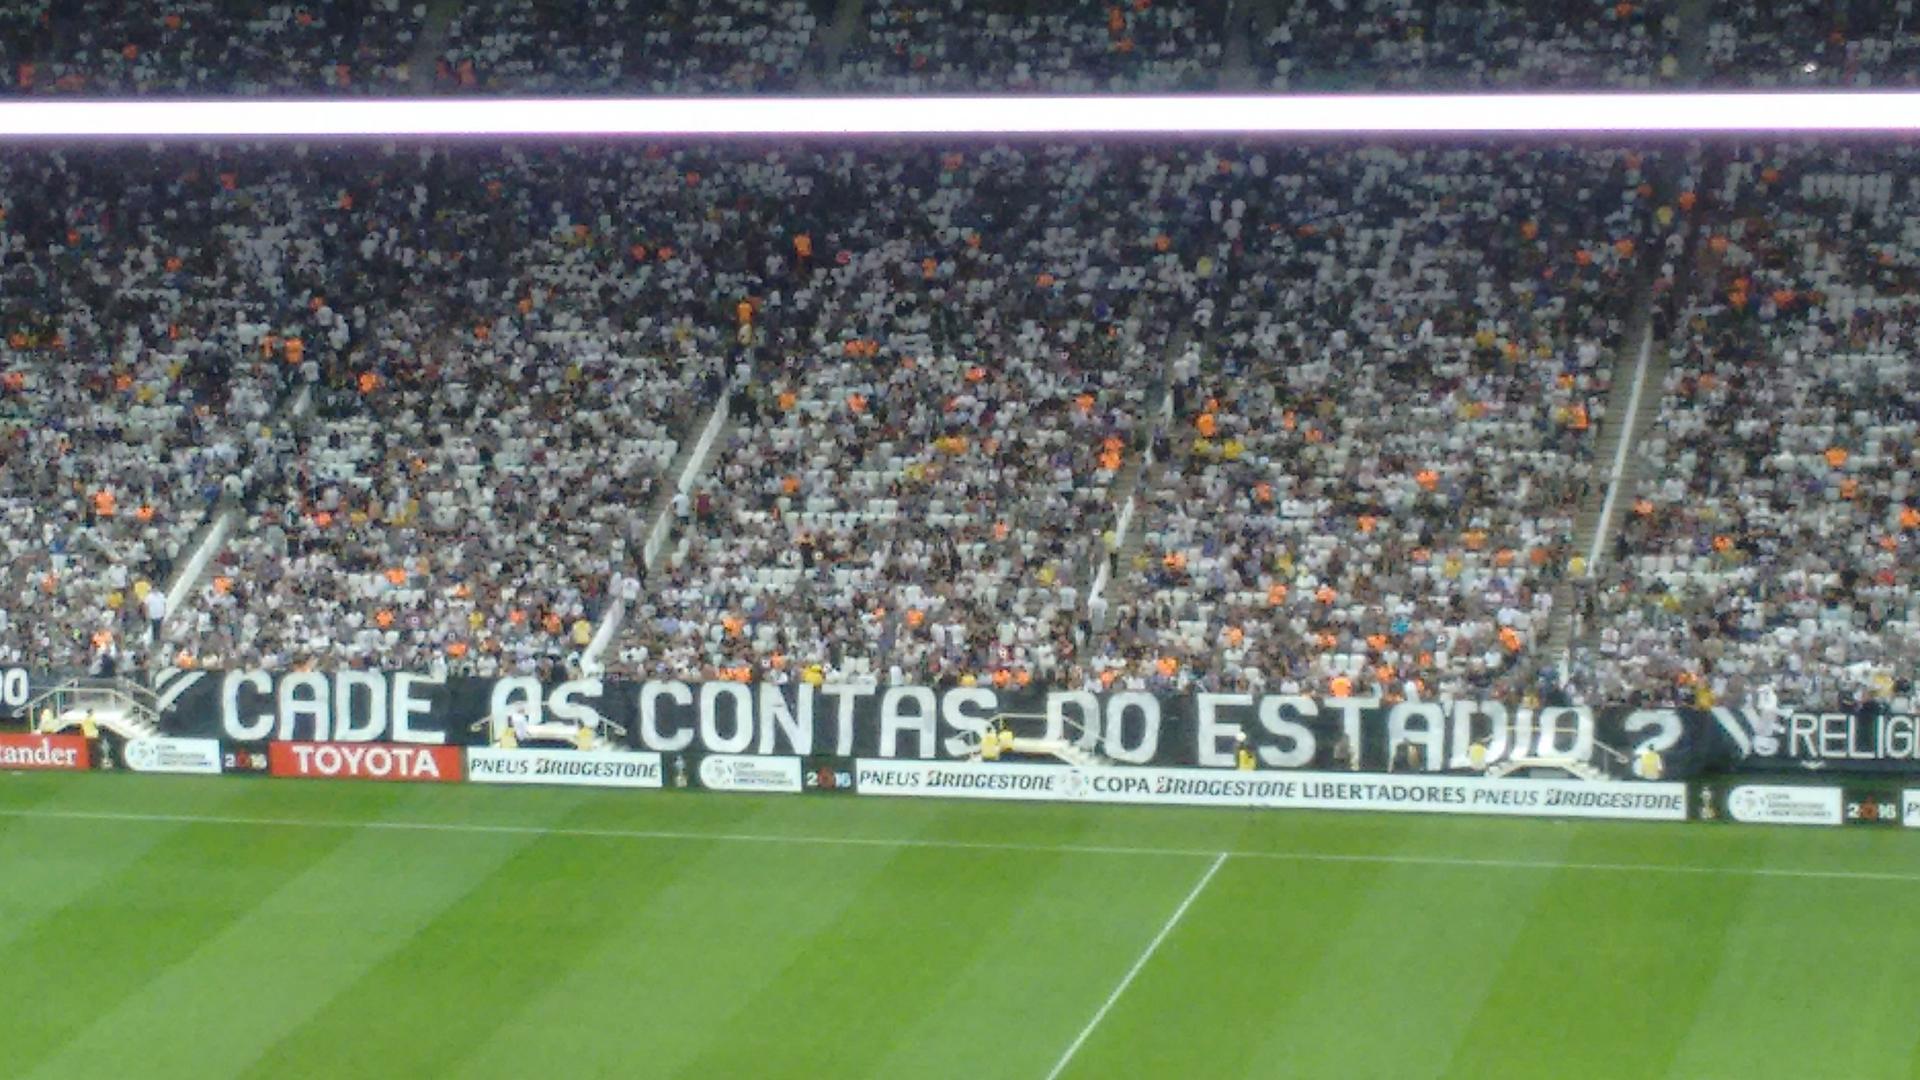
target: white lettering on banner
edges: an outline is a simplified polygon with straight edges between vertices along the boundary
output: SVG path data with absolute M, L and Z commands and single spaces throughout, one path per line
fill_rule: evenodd
M 722 753 L 740 753 L 749 749 L 753 743 L 754 715 L 751 688 L 732 682 L 708 682 L 701 685 L 699 698 L 700 718 L 700 741 L 703 748 Z M 732 702 L 728 709 L 729 734 L 721 735 L 721 711 L 719 704 L 722 700 Z
M 938 711 L 934 692 L 929 687 L 888 687 L 882 696 L 880 706 L 880 755 L 892 758 L 900 755 L 896 747 L 902 733 L 914 735 L 915 757 L 924 758 L 932 757 L 935 727 Z
M 1879 761 L 1920 760 L 1920 718 L 1902 714 L 1865 715 L 1848 713 L 1815 713 L 1795 712 L 1788 721 L 1788 737 L 1782 745 L 1786 757 L 1813 765 L 1829 761 Z
M 18 710 L 27 704 L 31 696 L 31 686 L 30 677 L 26 669 L 14 667 L 0 671 L 0 706 L 8 710 Z
M 686 683 L 678 681 L 648 681 L 640 689 L 641 733 L 643 744 L 652 750 L 672 752 L 686 749 L 692 743 L 694 732 L 691 725 L 681 725 L 670 735 L 663 730 L 660 703 L 663 698 L 682 708 L 691 706 L 694 700 L 693 692 Z
M 692 748 L 727 754 L 770 754 L 782 751 L 797 756 L 814 752 L 817 694 L 840 700 L 840 741 L 850 747 L 853 733 L 852 698 L 872 692 L 871 688 L 825 686 L 818 691 L 804 686 L 795 691 L 795 705 L 790 707 L 783 695 L 786 688 L 770 682 L 752 685 L 730 682 L 705 682 L 695 686 L 679 681 L 648 681 L 638 689 L 639 739 L 642 749 L 672 754 Z
M 387 730 L 386 689 L 384 677 L 376 672 L 346 669 L 334 673 L 334 700 L 336 719 L 335 740 L 343 742 L 371 742 L 385 739 Z M 357 708 L 356 695 L 364 705 Z
M 276 678 L 266 671 L 228 671 L 222 678 L 221 697 L 222 731 L 230 741 L 250 743 L 269 740 L 359 743 L 386 742 L 434 745 L 446 743 L 446 732 L 416 730 L 411 720 L 430 712 L 430 703 L 415 693 L 416 687 L 441 685 L 440 681 L 413 674 L 342 670 L 330 675 L 317 672 L 289 672 Z
M 1920 790 L 1910 789 L 1904 792 L 1902 818 L 1904 825 L 1911 828 L 1920 828 Z
M 1098 698 L 1090 691 L 1060 691 L 1047 694 L 1045 701 L 1045 718 L 1046 726 L 1043 737 L 1050 742 L 1058 742 L 1069 739 L 1067 724 L 1069 710 L 1075 714 L 1071 739 L 1084 749 L 1095 749 L 1102 727 Z
M 393 678 L 392 704 L 393 730 L 393 742 L 407 744 L 430 744 L 444 742 L 444 734 L 419 731 L 414 728 L 412 721 L 415 716 L 425 717 L 431 713 L 431 700 L 414 694 L 415 687 L 441 687 L 445 685 L 445 679 L 409 673 L 396 673 Z
M 221 746 L 217 740 L 167 737 L 151 737 L 131 740 L 125 745 L 123 756 L 126 766 L 133 772 L 208 775 L 221 773 Z
M 1162 717 L 1159 698 L 1147 692 L 1132 691 L 1113 694 L 1107 702 L 1107 724 L 1103 750 L 1111 760 L 1129 764 L 1144 764 L 1153 760 L 1158 753 Z M 1129 714 L 1137 711 L 1141 718 L 1139 740 L 1130 742 L 1127 736 Z
M 489 716 L 516 715 L 531 727 L 538 728 L 549 723 L 549 711 L 553 723 L 571 725 L 576 729 L 599 730 L 606 718 L 593 706 L 580 702 L 576 698 L 601 698 L 604 694 L 605 684 L 598 678 L 568 680 L 552 686 L 551 691 L 538 678 L 530 676 L 500 677 L 491 687 Z
M 1403 702 L 1389 709 L 1387 723 L 1387 744 L 1390 753 L 1404 743 L 1420 747 L 1420 759 L 1429 770 L 1438 768 L 1445 759 L 1445 742 L 1446 738 L 1445 713 L 1441 706 L 1435 703 Z
M 998 701 L 998 694 L 990 688 L 964 688 L 947 692 L 942 703 L 942 720 L 957 733 L 948 737 L 943 745 L 949 755 L 963 757 L 981 744 L 987 732 Z M 977 706 L 978 712 L 968 712 L 968 706 Z
M 1591 709 L 1584 706 L 1543 708 L 1538 714 L 1539 728 L 1537 748 L 1533 756 L 1544 759 L 1557 759 L 1585 761 L 1593 757 L 1594 717 Z M 1565 729 L 1571 741 L 1565 747 L 1560 743 L 1559 735 Z M 1571 723 L 1563 730 L 1562 721 L 1570 719 Z
M 91 763 L 88 742 L 78 735 L 24 735 L 0 734 L 0 768 L 30 770 L 83 770 L 89 768 Z
M 399 777 L 440 779 L 440 775 L 434 755 L 406 753 L 400 747 L 301 743 L 292 745 L 292 750 L 301 772 L 332 776 L 346 775 L 378 779 Z
M 1670 709 L 1638 710 L 1631 713 L 1622 721 L 1622 727 L 1629 735 L 1638 736 L 1644 731 L 1652 731 L 1634 744 L 1630 752 L 1630 757 L 1648 749 L 1663 756 L 1678 744 L 1684 732 L 1684 725 L 1678 713 Z
M 1107 694 L 1067 691 L 1012 695 L 984 687 L 940 689 L 923 686 L 809 686 L 651 681 L 635 685 L 585 678 L 547 685 L 529 676 L 447 681 L 410 673 L 362 671 L 273 673 L 255 670 L 223 673 L 213 707 L 222 719 L 218 732 L 169 728 L 244 743 L 291 741 L 441 745 L 460 743 L 475 720 L 510 715 L 536 729 L 553 724 L 598 732 L 611 720 L 630 730 L 640 750 L 775 756 L 857 753 L 914 760 L 963 759 L 996 716 L 1004 715 L 1017 737 L 1068 740 L 1117 764 L 1142 765 L 1174 761 L 1197 767 L 1229 767 L 1242 745 L 1266 768 L 1327 767 L 1330 747 L 1344 737 L 1360 768 L 1382 768 L 1401 745 L 1418 747 L 1422 771 L 1436 776 L 1472 762 L 1493 765 L 1517 759 L 1591 762 L 1603 739 L 1668 752 L 1687 731 L 1676 713 L 1653 711 L 1629 714 L 1634 731 L 1622 740 L 1610 717 L 1605 733 L 1589 708 L 1511 709 L 1495 701 L 1410 702 L 1387 706 L 1374 699 L 1199 692 L 1187 698 L 1132 691 Z M 1911 716 L 1872 722 L 1835 716 L 1824 739 L 1836 753 L 1851 740 L 1857 754 L 1910 751 L 1916 744 Z M 1801 717 L 1802 746 L 1822 747 L 1818 718 Z
M 838 684 L 826 684 L 820 689 L 823 695 L 837 700 L 836 720 L 837 724 L 835 755 L 848 757 L 852 752 L 856 705 L 859 699 L 874 694 L 874 688 L 854 685 Z
M 1744 823 L 1755 823 L 1835 826 L 1843 824 L 1843 794 L 1840 788 L 1757 784 L 1736 786 L 1727 796 L 1726 805 L 1733 820 Z
M 774 753 L 776 732 L 784 734 L 794 753 L 803 756 L 813 753 L 814 689 L 810 684 L 800 683 L 795 692 L 795 709 L 790 711 L 783 694 L 776 692 L 762 692 L 759 696 L 759 718 L 760 730 L 757 752 L 764 755 Z
M 1202 693 L 1195 697 L 1196 735 L 1196 762 L 1203 767 L 1229 767 L 1233 765 L 1237 741 L 1245 735 L 1244 727 L 1238 722 L 1221 719 L 1221 711 L 1228 708 L 1239 709 L 1251 707 L 1254 701 L 1251 694 Z
M 466 752 L 467 775 L 471 782 L 489 784 L 551 785 L 658 789 L 663 786 L 661 757 L 658 753 L 640 752 L 540 750 L 502 750 L 470 747 Z
M 716 754 L 702 757 L 698 771 L 702 786 L 710 790 L 730 791 L 796 793 L 802 790 L 801 763 L 798 757 L 766 757 Z
M 1283 695 L 1262 698 L 1258 710 L 1259 723 L 1267 733 L 1285 742 L 1287 749 L 1262 745 L 1255 750 L 1259 760 L 1268 767 L 1295 769 L 1311 764 L 1317 743 L 1312 731 L 1291 717 L 1310 718 L 1318 714 L 1318 707 L 1314 700 L 1305 696 Z
M 1359 809 L 1556 817 L 1686 820 L 1686 790 L 1684 784 L 1566 780 L 1498 779 L 1440 776 L 1405 779 L 1322 773 L 1284 773 L 1177 768 L 1079 768 L 1019 763 L 941 763 L 864 759 L 856 762 L 857 790 L 862 795 L 922 796 L 1311 809 Z
M 76 768 L 78 764 L 78 750 L 69 748 L 0 746 L 0 766 L 8 768 L 26 766 L 65 768 Z

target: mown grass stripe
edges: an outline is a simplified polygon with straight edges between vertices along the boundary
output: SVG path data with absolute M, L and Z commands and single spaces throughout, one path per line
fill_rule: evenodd
M 923 837 L 868 837 L 770 833 L 570 827 L 392 820 L 333 820 L 214 815 L 147 814 L 129 812 L 0 808 L 0 816 L 73 821 L 107 821 L 307 829 L 354 829 L 486 835 L 519 835 L 671 841 L 923 848 L 1056 854 L 1175 857 L 1211 859 L 1221 850 L 1150 846 L 1031 843 L 957 840 Z M 1636 862 L 1595 862 L 1486 858 L 1377 853 L 1234 849 L 1225 852 L 1235 858 L 1285 861 L 1634 874 L 1669 874 L 1900 883 L 1920 883 L 1920 873 L 1756 866 Z
M 183 845 L 196 845 L 205 872 L 196 863 L 151 865 L 145 888 L 167 886 L 193 894 L 165 910 L 127 910 L 128 895 L 102 917 L 127 921 L 152 961 L 142 965 L 137 993 L 117 994 L 72 1010 L 81 1027 L 63 1026 L 54 1052 L 36 1054 L 37 1069 L 14 1074 L 52 1078 L 80 1075 L 179 1077 L 232 1076 L 278 1039 L 327 1004 L 367 968 L 411 940 L 416 931 L 520 848 L 536 841 L 532 836 L 488 836 L 481 842 L 421 846 L 392 831 L 348 829 L 296 833 L 197 828 L 180 831 Z M 234 895 L 220 883 L 219 865 L 240 867 L 260 886 Z M 404 803 L 432 797 L 418 789 L 395 789 L 389 797 Z M 76 993 L 85 993 L 90 979 L 75 977 Z

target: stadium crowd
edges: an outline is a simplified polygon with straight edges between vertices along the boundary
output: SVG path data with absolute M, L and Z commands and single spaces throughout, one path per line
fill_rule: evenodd
M 1725 207 L 1717 226 L 1698 248 L 1695 289 L 1676 334 L 1654 427 L 1641 442 L 1641 482 L 1592 599 L 1576 671 L 1591 696 L 1705 705 L 1742 703 L 1767 686 L 1784 701 L 1832 703 L 1910 697 L 1920 638 L 1912 546 L 1920 536 L 1920 494 L 1914 487 L 1916 425 L 1920 425 L 1920 392 L 1912 362 L 1920 318 L 1920 159 L 1909 147 L 1803 147 L 1747 146 L 1728 153 L 1711 194 Z
M 1107 92 L 1159 92 L 1211 89 L 1217 86 L 1227 5 L 1217 0 L 1181 4 L 1136 0 L 1124 4 L 1085 0 L 1048 4 L 1001 3 L 994 0 L 939 0 L 925 5 L 894 0 L 871 0 L 864 9 L 865 23 L 826 83 L 840 90 L 898 93 L 948 93 L 976 91 L 1074 93 Z
M 326 4 L 229 5 L 210 0 L 53 6 L 43 0 L 0 3 L 0 88 L 26 94 L 638 93 L 851 92 L 1154 92 L 1216 89 L 1224 82 L 1286 90 L 1652 87 L 1680 79 L 1683 4 L 1627 0 L 1585 0 L 1552 6 L 1508 0 L 1482 4 L 1364 0 L 1298 5 L 1037 0 L 873 0 L 837 5 L 817 0 L 714 0 L 699 4 L 645 4 L 632 0 L 570 5 L 538 0 L 480 0 L 438 5 L 415 0 L 341 0 Z M 1908 30 L 1912 3 L 1835 3 L 1822 0 L 1711 0 L 1700 29 L 1708 79 L 1735 86 L 1911 86 L 1920 75 L 1920 46 Z
M 1677 17 L 1668 5 L 1594 0 L 1547 6 L 1506 0 L 1482 3 L 1442 2 L 1414 4 L 1398 0 L 1358 0 L 1348 3 L 1294 5 L 1282 13 L 1260 42 L 1271 68 L 1270 87 L 1280 90 L 1358 90 L 1647 88 L 1676 76 Z
M 409 85 L 408 61 L 426 14 L 426 5 L 415 0 L 335 0 L 322 4 L 233 5 L 209 0 L 170 0 L 159 4 L 117 0 L 62 5 L 33 0 L 0 4 L 0 81 L 19 94 L 129 95 L 298 94 L 390 92 Z
M 260 328 L 287 317 L 287 285 L 305 241 L 291 229 L 282 198 L 290 189 L 258 175 L 243 178 L 220 159 L 197 151 L 10 153 L 0 167 L 1 280 L 0 405 L 5 466 L 0 482 L 0 538 L 9 556 L 0 572 L 0 653 L 12 664 L 80 666 L 100 657 L 114 663 L 124 642 L 150 637 L 154 618 L 165 615 L 164 585 L 215 503 L 230 496 L 262 443 L 286 374 L 254 356 Z
M 8 475 L 0 484 L 0 661 L 31 666 L 342 665 L 549 673 L 586 663 L 595 628 L 617 610 L 622 630 L 599 659 L 618 674 L 1310 690 L 1370 697 L 1571 693 L 1588 699 L 1739 703 L 1764 682 L 1795 702 L 1903 695 L 1920 643 L 1904 549 L 1920 525 L 1911 479 L 1915 160 L 1904 148 L 1711 147 L 1676 201 L 1656 194 L 1654 157 L 1600 148 L 912 145 L 877 147 L 244 147 L 18 152 L 0 163 L 0 414 Z M 44 3 L 0 5 L 0 56 L 14 93 L 583 92 L 1182 90 L 1214 85 L 1234 39 L 1261 22 L 1224 6 L 863 2 L 845 49 L 827 50 L 825 7 L 777 0 L 628 8 L 361 0 L 330 6 L 104 5 L 82 20 Z M 1529 7 L 1368 3 L 1277 12 L 1250 52 L 1278 88 L 1647 86 L 1675 78 L 1677 9 L 1602 3 L 1547 23 Z M 1911 81 L 1901 10 L 1709 4 L 1704 47 L 1712 79 L 1751 85 Z M 1682 278 L 1691 283 L 1662 332 L 1670 355 L 1628 513 L 1594 579 L 1572 545 L 1573 520 L 1591 502 L 1617 351 L 1636 302 Z M 691 488 L 675 484 L 704 418 L 725 403 L 712 458 Z M 1577 613 L 1570 687 L 1559 687 L 1547 629 Z M 203 571 L 181 565 L 214 526 L 229 533 Z M 1117 511 L 1131 494 L 1134 543 L 1120 547 Z M 667 542 L 648 555 L 649 525 L 664 514 Z
M 684 497 L 674 512 L 700 536 L 679 546 L 668 572 L 632 613 L 616 670 L 774 671 L 793 677 L 880 675 L 895 667 L 922 673 L 1030 679 L 1062 670 L 1073 655 L 1089 562 L 1083 525 L 1110 513 L 1109 489 L 1134 445 L 1143 386 L 1169 329 L 1168 303 L 1192 293 L 1191 274 L 1160 227 L 1192 213 L 1192 193 L 1160 155 L 1066 147 L 996 148 L 957 152 L 832 153 L 795 159 L 807 181 L 786 252 L 768 257 L 768 278 L 792 278 L 756 305 L 751 299 L 736 315 L 759 366 L 738 379 L 736 431 L 714 465 L 711 488 Z M 1140 213 L 1163 190 L 1162 210 Z
M 1096 667 L 1107 682 L 1139 673 L 1151 684 L 1325 690 L 1357 696 L 1522 694 L 1534 688 L 1554 586 L 1567 562 L 1574 515 L 1589 487 L 1593 435 L 1602 421 L 1612 362 L 1605 350 L 1626 322 L 1639 244 L 1656 227 L 1653 193 L 1638 155 L 1611 152 L 1367 149 L 1263 154 L 1219 188 L 1212 292 L 1199 308 L 1210 355 L 1177 361 L 1167 477 L 1150 492 L 1137 564 L 1145 588 L 1113 611 L 1114 630 Z
M 692 5 L 657 4 L 634 0 L 584 6 L 482 0 L 461 6 L 451 20 L 443 55 L 435 60 L 435 87 L 444 91 L 573 93 L 659 93 L 780 92 L 794 89 L 817 24 L 817 16 L 803 0 L 730 0 Z

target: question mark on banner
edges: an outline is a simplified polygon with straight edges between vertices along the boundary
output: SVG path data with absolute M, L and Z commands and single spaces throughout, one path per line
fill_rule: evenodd
M 1670 709 L 1637 710 L 1626 716 L 1622 726 L 1629 735 L 1637 735 L 1649 729 L 1654 729 L 1651 735 L 1635 743 L 1631 751 L 1636 755 L 1649 749 L 1663 755 L 1678 743 L 1684 732 L 1684 726 L 1677 711 Z

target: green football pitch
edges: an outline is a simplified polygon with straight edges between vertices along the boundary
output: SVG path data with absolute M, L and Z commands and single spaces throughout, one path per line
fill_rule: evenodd
M 992 803 L 93 776 L 0 776 L 0 1076 L 29 1076 L 938 1077 L 1883 1077 L 1920 1075 L 1920 835 L 1908 830 L 1805 830 Z

